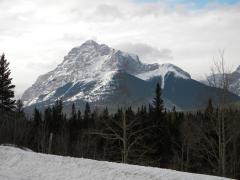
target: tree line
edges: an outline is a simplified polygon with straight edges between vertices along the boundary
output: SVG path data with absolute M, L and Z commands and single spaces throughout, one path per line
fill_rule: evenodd
M 92 159 L 158 167 L 174 169 L 184 171 L 224 176 L 235 178 L 240 178 L 240 109 L 236 106 L 213 104 L 210 98 L 205 108 L 194 112 L 177 112 L 174 106 L 172 110 L 166 110 L 161 95 L 161 89 L 159 84 L 156 85 L 155 96 L 149 105 L 143 105 L 135 111 L 130 107 L 124 107 L 120 108 L 114 113 L 109 113 L 108 108 L 102 110 L 94 109 L 87 102 L 84 110 L 76 109 L 73 102 L 71 112 L 68 116 L 64 113 L 64 107 L 61 99 L 57 100 L 54 105 L 47 107 L 43 112 L 35 108 L 31 117 L 29 118 L 25 116 L 22 102 L 12 100 L 14 96 L 13 85 L 11 84 L 10 71 L 4 56 L 1 56 L 0 65 L 0 105 L 1 109 L 0 118 L 0 144 L 14 144 L 18 146 L 27 147 L 37 152 L 67 156 L 88 158 Z

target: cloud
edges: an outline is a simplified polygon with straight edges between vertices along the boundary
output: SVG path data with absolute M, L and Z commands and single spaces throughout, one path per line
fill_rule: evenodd
M 158 49 L 149 45 L 141 43 L 124 43 L 116 46 L 118 49 L 138 55 L 142 61 L 147 62 L 159 62 L 167 60 L 169 60 L 173 59 L 172 52 L 170 49 Z
M 95 20 L 110 21 L 116 19 L 124 19 L 124 17 L 125 17 L 123 13 L 119 8 L 119 7 L 115 5 L 101 4 L 99 5 L 98 5 L 93 13 L 92 15 L 91 13 L 91 18 Z
M 81 45 L 85 40 L 94 38 L 100 43 L 104 43 L 110 46 L 134 53 L 139 55 L 142 60 L 149 62 L 167 62 L 174 63 L 190 73 L 193 78 L 197 78 L 202 74 L 208 73 L 212 58 L 218 53 L 218 49 L 225 49 L 227 63 L 237 67 L 240 55 L 239 46 L 240 38 L 239 34 L 240 30 L 240 4 L 219 4 L 212 6 L 204 6 L 200 8 L 195 8 L 185 3 L 177 4 L 173 6 L 166 1 L 151 2 L 145 3 L 137 3 L 132 0 L 123 0 L 119 1 L 111 0 L 93 0 L 89 1 L 83 0 L 10 0 L 12 1 L 2 0 L 0 4 L 1 9 L 0 14 L 0 52 L 4 51 L 12 69 L 12 76 L 16 85 L 16 89 L 19 94 L 33 83 L 39 75 L 51 70 L 58 64 L 62 62 L 63 58 L 73 47 Z
M 76 35 L 71 34 L 67 33 L 63 35 L 62 40 L 66 42 L 83 42 L 84 41 L 84 37 L 80 37 L 82 36 L 80 34 Z
M 50 69 L 52 69 L 56 67 L 59 62 L 41 63 L 43 62 L 31 62 L 27 64 L 26 67 L 28 69 L 36 70 L 39 71 L 39 70 L 47 72 L 45 71 L 48 71 Z

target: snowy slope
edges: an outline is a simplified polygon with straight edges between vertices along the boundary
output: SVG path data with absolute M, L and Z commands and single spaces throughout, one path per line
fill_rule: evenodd
M 0 179 L 3 180 L 97 180 L 165 180 L 224 180 L 227 178 L 223 178 L 205 175 L 187 173 L 164 169 L 147 167 L 121 164 L 77 158 L 73 158 L 60 156 L 49 155 L 25 151 L 17 148 L 4 146 L 0 146 Z
M 39 77 L 33 85 L 24 92 L 22 99 L 24 102 L 25 106 L 29 106 L 40 103 L 44 103 L 48 104 L 52 103 L 57 99 L 62 98 L 64 102 L 72 102 L 78 100 L 93 102 L 103 101 L 107 98 L 115 94 L 119 83 L 115 77 L 119 75 L 119 72 L 124 72 L 129 75 L 124 76 L 127 77 L 134 76 L 139 79 L 146 81 L 152 77 L 159 76 L 163 78 L 169 72 L 173 72 L 175 76 L 180 78 L 191 79 L 190 75 L 179 68 L 171 64 L 165 64 L 161 65 L 157 64 L 145 64 L 140 61 L 137 55 L 134 55 L 111 48 L 106 45 L 96 43 L 95 41 L 89 40 L 82 44 L 81 46 L 73 48 L 64 59 L 62 63 L 58 65 L 55 69 Z M 149 88 L 144 86 L 138 89 L 147 89 Z M 142 97 L 145 99 L 150 98 L 149 97 Z M 161 85 L 165 85 L 163 81 Z
M 162 78 L 162 84 L 161 82 L 162 88 L 162 89 L 164 88 L 165 80 L 166 75 L 171 72 L 172 73 L 174 73 L 175 77 L 185 79 L 191 79 L 191 76 L 189 74 L 178 67 L 172 64 L 168 64 L 170 63 L 166 64 L 162 64 L 157 66 L 159 67 L 154 70 L 152 70 L 138 74 L 137 77 L 144 80 L 149 80 L 154 77 L 159 76 Z

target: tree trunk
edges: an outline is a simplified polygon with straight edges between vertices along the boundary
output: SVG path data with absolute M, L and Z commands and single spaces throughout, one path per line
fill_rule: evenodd
M 123 163 L 127 163 L 127 131 L 126 120 L 125 115 L 123 115 Z
M 53 133 L 50 133 L 49 143 L 48 152 L 50 155 L 52 150 L 52 145 Z
M 226 143 L 225 128 L 225 120 L 223 115 L 222 120 L 222 176 L 226 176 L 226 168 L 225 170 L 226 164 Z

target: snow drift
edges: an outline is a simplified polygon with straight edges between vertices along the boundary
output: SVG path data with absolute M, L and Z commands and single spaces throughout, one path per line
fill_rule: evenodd
M 27 151 L 13 147 L 4 146 L 0 146 L 0 179 L 3 180 L 76 180 L 120 180 L 211 180 L 225 180 L 226 178 L 204 175 L 181 172 L 171 170 L 156 168 L 122 164 L 118 163 L 104 162 L 79 158 L 75 158 L 51 155 L 36 153 Z

